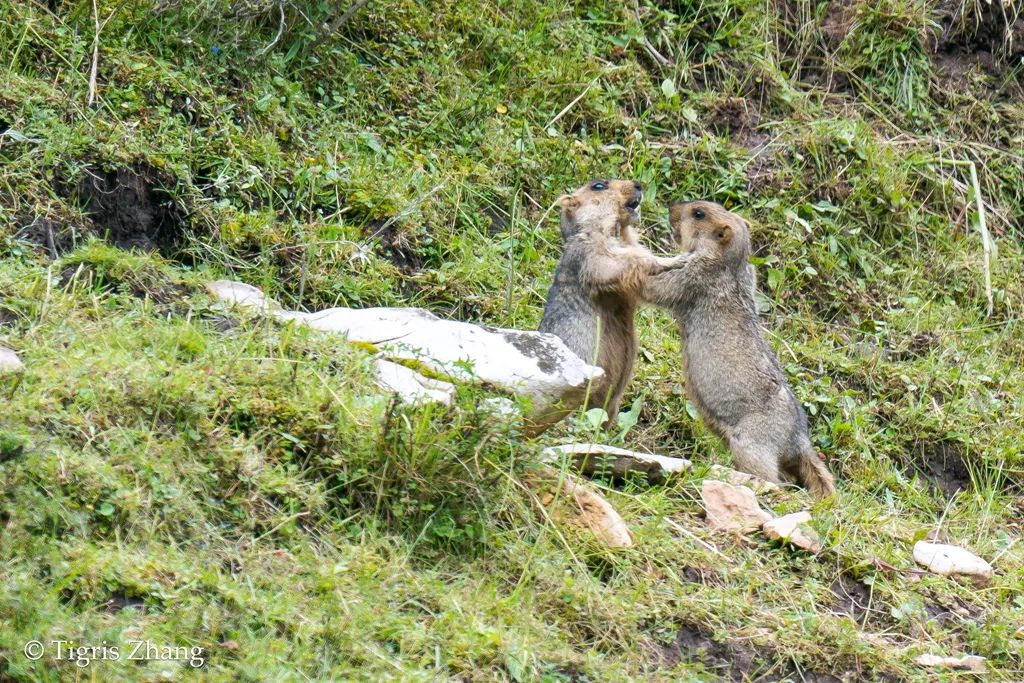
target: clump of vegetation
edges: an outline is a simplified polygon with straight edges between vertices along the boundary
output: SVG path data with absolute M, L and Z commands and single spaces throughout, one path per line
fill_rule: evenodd
M 1024 406 L 1021 218 L 1024 214 L 1024 105 L 1021 3 L 900 0 L 817 3 L 708 0 L 604 6 L 543 2 L 376 0 L 346 3 L 209 0 L 194 2 L 0 2 L 0 343 L 17 351 L 28 368 L 19 383 L 0 386 L 6 409 L 0 419 L 0 680 L 58 680 L 82 675 L 75 662 L 25 658 L 26 641 L 68 640 L 86 646 L 139 641 L 204 648 L 205 663 L 97 661 L 86 671 L 99 679 L 324 680 L 933 680 L 913 659 L 920 653 L 984 655 L 991 680 L 1018 680 L 1024 665 L 1021 534 Z M 227 277 L 257 285 L 288 307 L 420 305 L 447 317 L 521 329 L 536 326 L 559 247 L 554 199 L 586 177 L 632 177 L 646 184 L 645 238 L 660 245 L 667 201 L 704 196 L 752 219 L 764 323 L 840 485 L 838 498 L 814 508 L 815 524 L 830 550 L 814 558 L 753 538 L 715 537 L 703 528 L 698 492 L 706 465 L 729 457 L 685 402 L 676 332 L 665 314 L 645 309 L 638 320 L 642 350 L 625 434 L 597 435 L 585 416 L 532 441 L 486 413 L 479 391 L 463 388 L 452 407 L 401 408 L 373 389 L 366 351 L 301 329 L 241 318 L 204 294 L 204 282 Z M 636 532 L 636 548 L 612 553 L 542 517 L 529 486 L 541 447 L 573 438 L 607 440 L 696 460 L 696 471 L 659 487 L 629 482 L 606 493 Z M 983 589 L 912 571 L 911 545 L 928 535 L 966 546 L 995 563 L 996 577 Z M 781 514 L 809 505 L 804 493 L 784 491 L 762 502 Z M 978 207 L 992 236 L 990 315 Z

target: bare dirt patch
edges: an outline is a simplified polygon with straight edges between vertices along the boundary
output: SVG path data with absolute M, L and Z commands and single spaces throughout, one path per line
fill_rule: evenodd
M 1011 72 L 1024 56 L 1024 8 L 1015 3 L 993 2 L 963 2 L 951 0 L 944 0 L 937 4 L 933 17 L 938 28 L 927 36 L 927 43 L 933 54 L 933 64 L 938 78 L 935 91 L 938 96 L 946 98 L 952 93 L 962 92 L 966 89 L 981 93 L 1015 88 L 1017 97 L 1024 94 L 1019 79 L 1010 78 Z
M 18 321 L 19 317 L 16 310 L 0 304 L 0 327 L 9 326 L 13 326 Z
M 183 239 L 186 227 L 184 212 L 168 192 L 172 180 L 150 165 L 139 163 L 131 167 L 109 171 L 86 169 L 74 193 L 81 207 L 90 218 L 93 232 L 118 248 L 158 251 L 170 257 L 174 256 Z
M 892 620 L 887 617 L 888 609 L 880 609 L 878 599 L 872 599 L 871 587 L 849 573 L 843 573 L 838 576 L 829 587 L 834 597 L 834 602 L 831 608 L 850 617 L 860 626 L 870 626 L 880 630 L 892 625 Z
M 18 236 L 45 249 L 51 258 L 55 259 L 79 246 L 91 236 L 97 236 L 115 247 L 160 253 L 166 257 L 180 260 L 187 226 L 185 212 L 168 190 L 174 183 L 173 178 L 142 162 L 132 166 L 109 171 L 93 168 L 85 168 L 77 178 L 59 180 L 54 184 L 57 193 L 78 206 L 86 217 L 84 222 L 80 217 L 60 216 L 31 216 L 22 218 Z
M 988 61 L 986 55 L 991 55 L 994 59 L 988 65 L 1013 64 L 1024 55 L 1024 7 L 1020 7 L 1019 3 L 989 2 L 966 3 L 958 0 L 944 0 L 937 3 L 934 18 L 940 30 L 931 36 L 931 46 L 937 52 L 949 54 L 974 54 L 984 61 Z
M 907 361 L 926 356 L 930 353 L 931 349 L 935 348 L 940 340 L 939 335 L 933 332 L 926 331 L 916 334 L 910 338 L 903 344 L 895 348 L 887 349 L 887 355 L 891 360 L 900 361 Z
M 852 662 L 841 662 L 831 671 L 814 671 L 799 667 L 790 660 L 767 648 L 756 646 L 748 641 L 738 640 L 718 641 L 702 627 L 693 623 L 683 622 L 677 625 L 678 629 L 674 642 L 669 645 L 660 644 L 656 646 L 657 668 L 668 668 L 683 662 L 698 663 L 721 680 L 738 682 L 743 681 L 776 682 L 797 680 L 809 683 L 840 683 L 845 680 L 886 680 L 886 675 L 858 670 Z
M 972 484 L 971 473 L 959 444 L 944 440 L 933 441 L 923 440 L 918 442 L 912 447 L 913 461 L 907 466 L 907 473 L 911 476 L 918 472 L 929 484 L 932 488 L 942 493 L 945 497 L 950 498 L 961 491 L 971 490 Z
M 745 139 L 760 122 L 760 112 L 743 97 L 725 97 L 714 101 L 711 105 L 707 121 L 708 127 L 717 134 L 722 135 L 728 134 L 737 139 Z
M 399 228 L 392 219 L 380 219 L 372 222 L 368 225 L 365 231 L 368 238 L 376 241 L 378 253 L 392 263 L 404 274 L 411 274 L 422 269 L 423 265 L 423 260 L 410 236 Z

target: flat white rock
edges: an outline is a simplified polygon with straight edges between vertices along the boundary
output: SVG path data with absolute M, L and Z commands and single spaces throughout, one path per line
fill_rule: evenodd
M 4 346 L 0 346 L 0 375 L 23 373 L 25 367 L 23 363 L 14 351 Z
M 701 495 L 706 513 L 708 525 L 714 530 L 734 530 L 745 531 L 757 529 L 772 518 L 771 514 L 760 508 L 754 493 L 750 488 L 743 486 L 736 486 L 720 481 L 708 479 L 702 483 Z
M 772 519 L 765 522 L 762 527 L 762 531 L 771 538 L 782 541 L 815 553 L 819 552 L 822 548 L 819 537 L 808 525 L 811 519 L 809 511 L 801 511 Z
M 566 444 L 545 448 L 542 452 L 543 459 L 550 462 L 559 461 L 565 456 L 571 459 L 575 469 L 589 477 L 606 471 L 615 477 L 623 477 L 628 473 L 640 473 L 653 480 L 662 480 L 668 475 L 682 472 L 691 468 L 692 464 L 689 460 L 648 453 L 643 453 L 603 444 L 583 443 L 581 444 Z
M 454 379 L 477 382 L 505 392 L 527 396 L 532 399 L 531 418 L 538 423 L 551 424 L 580 404 L 590 382 L 603 376 L 603 370 L 582 361 L 558 337 L 546 333 L 495 328 L 442 319 L 421 308 L 333 308 L 314 313 L 286 311 L 254 286 L 224 280 L 209 283 L 208 290 L 223 301 L 284 320 L 291 320 L 322 331 L 343 335 L 350 341 L 368 343 L 390 358 L 417 360 L 431 369 Z
M 969 671 L 976 673 L 987 673 L 986 658 L 975 655 L 967 655 L 959 657 L 931 655 L 932 654 L 923 654 L 915 658 L 914 662 L 920 666 L 932 668 L 937 667 L 959 669 Z
M 988 562 L 968 551 L 953 545 L 941 544 L 921 541 L 916 543 L 913 549 L 913 554 L 915 561 L 934 573 L 947 576 L 954 575 L 964 575 L 987 579 L 993 575 L 993 569 Z

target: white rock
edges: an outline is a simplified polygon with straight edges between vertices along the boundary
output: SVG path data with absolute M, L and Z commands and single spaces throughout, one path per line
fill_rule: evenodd
M 503 397 L 487 397 L 480 402 L 491 415 L 498 417 L 509 419 L 514 419 L 522 416 L 518 406 L 513 400 Z
M 789 543 L 795 546 L 817 553 L 822 549 L 819 537 L 808 525 L 811 519 L 809 511 L 800 511 L 766 521 L 762 527 L 763 532 L 771 538 Z
M 208 284 L 209 291 L 222 300 L 284 320 L 291 320 L 327 332 L 341 334 L 351 341 L 369 343 L 387 357 L 420 361 L 430 369 L 456 379 L 477 382 L 506 392 L 528 396 L 533 400 L 530 416 L 532 422 L 542 428 L 560 419 L 582 402 L 588 383 L 603 376 L 603 370 L 582 361 L 555 336 L 545 333 L 493 328 L 442 319 L 421 308 L 372 308 L 364 309 L 334 308 L 315 313 L 284 311 L 257 288 L 237 282 L 218 281 Z
M 0 346 L 0 376 L 8 374 L 17 374 L 23 372 L 25 368 L 23 363 L 14 351 L 4 346 Z
M 745 486 L 736 486 L 720 481 L 708 479 L 703 482 L 701 493 L 709 526 L 717 530 L 736 530 L 745 531 L 759 528 L 773 516 L 760 508 L 753 491 Z
M 449 383 L 426 377 L 407 367 L 382 359 L 376 359 L 376 382 L 378 386 L 395 394 L 405 402 L 416 404 L 427 402 L 436 402 L 448 405 L 453 400 L 455 393 L 455 386 Z
M 683 472 L 692 467 L 692 463 L 687 459 L 669 457 L 657 454 L 642 453 L 608 445 L 586 443 L 582 444 L 565 444 L 547 448 L 542 451 L 542 458 L 547 461 L 561 461 L 563 456 L 568 456 L 572 461 L 575 469 L 586 476 L 591 476 L 608 471 L 613 477 L 623 477 L 628 473 L 640 473 L 655 481 L 662 480 L 668 475 Z
M 942 656 L 927 654 L 923 654 L 915 658 L 915 663 L 921 666 L 932 668 L 933 667 L 938 667 L 959 669 L 969 671 L 976 673 L 987 673 L 986 658 L 974 655 L 967 655 L 959 657 Z
M 968 551 L 956 546 L 921 541 L 916 543 L 913 549 L 914 560 L 934 573 L 947 576 L 957 574 L 971 576 L 983 579 L 989 579 L 993 573 L 993 569 L 988 562 Z
M 281 306 L 275 301 L 265 296 L 261 290 L 253 286 L 240 282 L 225 280 L 219 280 L 207 284 L 207 290 L 214 295 L 224 301 L 261 312 L 281 311 Z

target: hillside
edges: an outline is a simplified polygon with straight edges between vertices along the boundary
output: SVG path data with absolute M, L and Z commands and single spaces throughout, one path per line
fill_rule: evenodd
M 989 681 L 1024 680 L 1024 327 L 1024 3 L 1019 0 L 659 1 L 617 4 L 558 1 L 268 0 L 0 0 L 0 343 L 19 354 L 26 372 L 0 381 L 0 681 L 110 680 L 323 681 L 925 681 L 979 678 L 914 663 L 920 654 L 986 657 Z M 446 319 L 534 330 L 561 246 L 554 200 L 591 177 L 627 177 L 644 183 L 643 234 L 653 249 L 667 250 L 666 204 L 677 199 L 712 198 L 751 220 L 763 323 L 840 486 L 837 498 L 814 505 L 799 489 L 763 494 L 760 504 L 778 514 L 809 508 L 826 549 L 815 556 L 754 535 L 716 534 L 706 525 L 699 493 L 709 465 L 731 459 L 684 399 L 678 333 L 662 311 L 642 310 L 637 375 L 625 400 L 638 420 L 624 433 L 601 434 L 581 414 L 535 439 L 482 410 L 483 391 L 463 386 L 453 407 L 403 408 L 373 389 L 368 350 L 306 329 L 243 316 L 211 298 L 203 285 L 223 277 L 256 285 L 290 309 L 421 305 Z M 543 515 L 532 491 L 542 447 L 572 441 L 597 441 L 690 458 L 695 470 L 666 483 L 608 482 L 598 485 L 634 531 L 636 547 L 613 551 Z M 925 537 L 959 545 L 992 562 L 996 576 L 981 586 L 919 570 L 911 547 Z M 181 661 L 71 661 L 53 656 L 57 639 L 97 648 L 137 641 L 202 650 L 200 666 Z M 37 661 L 23 654 L 33 639 L 49 648 Z

